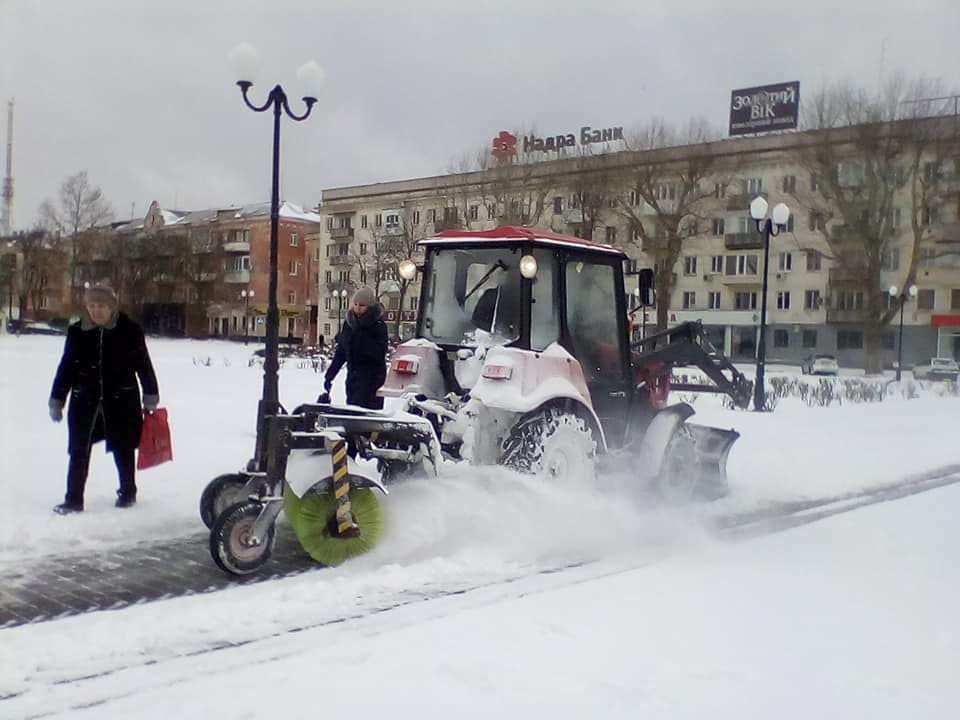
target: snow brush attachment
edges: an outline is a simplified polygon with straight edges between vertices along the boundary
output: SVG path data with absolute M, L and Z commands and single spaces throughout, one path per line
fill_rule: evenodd
M 298 498 L 287 483 L 284 490 L 285 509 L 295 533 L 302 546 L 313 559 L 325 565 L 337 565 L 352 557 L 365 553 L 375 545 L 383 531 L 383 513 L 379 502 L 371 489 L 362 487 L 351 487 L 351 476 L 349 472 L 346 441 L 338 439 L 331 448 L 332 475 Z
M 339 532 L 337 518 L 337 499 L 333 492 L 320 492 L 310 491 L 299 497 L 287 486 L 284 491 L 285 511 L 296 536 L 303 548 L 315 561 L 328 566 L 338 565 L 349 559 L 366 553 L 376 545 L 384 530 L 384 516 L 382 506 L 371 488 L 354 488 L 349 491 L 352 519 L 351 528 L 346 532 Z

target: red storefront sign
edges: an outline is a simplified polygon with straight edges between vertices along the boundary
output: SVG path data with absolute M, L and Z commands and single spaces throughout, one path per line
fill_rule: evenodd
M 931 325 L 935 327 L 960 327 L 960 314 L 933 314 L 931 317 Z

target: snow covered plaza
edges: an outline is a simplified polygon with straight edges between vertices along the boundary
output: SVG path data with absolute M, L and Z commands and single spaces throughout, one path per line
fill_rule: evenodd
M 398 485 L 386 499 L 387 535 L 374 551 L 343 566 L 146 603 L 118 602 L 116 608 L 0 628 L 0 716 L 13 718 L 240 717 L 314 717 L 318 711 L 371 718 L 385 712 L 436 717 L 606 717 L 953 718 L 960 696 L 953 670 L 960 658 L 960 632 L 955 617 L 960 577 L 957 563 L 960 454 L 955 425 L 960 401 L 943 383 L 929 383 L 911 400 L 894 391 L 881 403 L 808 407 L 797 399 L 782 399 L 772 414 L 725 410 L 717 398 L 696 399 L 697 421 L 741 431 L 729 460 L 730 495 L 714 503 L 670 509 L 638 498 L 627 477 L 605 477 L 573 487 L 556 487 L 503 469 L 452 467 L 440 479 Z M 262 368 L 248 362 L 255 348 L 217 341 L 149 340 L 173 430 L 174 462 L 141 473 L 139 505 L 128 513 L 113 509 L 115 475 L 109 455 L 94 453 L 84 514 L 61 519 L 49 511 L 63 493 L 65 429 L 49 422 L 44 401 L 63 341 L 57 337 L 0 338 L 3 479 L 7 490 L 0 529 L 0 613 L 35 568 L 48 563 L 100 563 L 107 573 L 119 554 L 180 538 L 205 538 L 196 503 L 208 479 L 243 463 L 251 452 Z M 312 369 L 287 362 L 281 369 L 281 401 L 289 406 L 316 395 L 322 380 Z M 187 562 L 212 564 L 202 541 Z M 798 370 L 769 367 L 768 379 Z

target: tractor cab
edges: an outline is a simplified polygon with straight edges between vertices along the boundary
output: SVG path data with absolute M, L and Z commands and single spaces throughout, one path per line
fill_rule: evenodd
M 446 231 L 422 243 L 425 252 L 417 338 L 434 343 L 444 351 L 452 363 L 496 345 L 533 353 L 535 357 L 562 352 L 578 362 L 592 407 L 609 445 L 619 447 L 623 442 L 632 392 L 628 344 L 629 330 L 623 274 L 624 253 L 617 248 L 545 231 L 510 227 L 481 232 Z M 473 387 L 466 373 L 457 373 L 458 384 Z

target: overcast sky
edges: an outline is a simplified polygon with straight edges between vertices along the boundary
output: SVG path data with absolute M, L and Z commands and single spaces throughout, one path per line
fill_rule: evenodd
M 6 137 L 7 100 L 16 97 L 13 163 L 15 228 L 30 227 L 44 198 L 54 198 L 62 180 L 83 169 L 103 190 L 118 219 L 141 216 L 154 198 L 165 208 L 198 209 L 270 200 L 271 117 L 245 109 L 226 56 L 242 40 L 258 48 L 262 68 L 251 94 L 261 102 L 276 82 L 299 99 L 296 70 L 314 58 L 326 71 L 326 82 L 312 116 L 304 123 L 282 123 L 281 196 L 304 206 L 316 205 L 324 188 L 445 173 L 457 157 L 486 146 L 499 130 L 535 126 L 544 135 L 574 132 L 581 126 L 630 128 L 657 114 L 678 122 L 699 114 L 724 129 L 731 89 L 790 80 L 801 81 L 801 97 L 826 81 L 846 78 L 872 90 L 880 77 L 896 70 L 942 78 L 950 89 L 960 88 L 960 2 L 953 0 L 846 0 L 803 2 L 720 0 L 445 0 L 306 0 L 111 0 L 0 0 L 0 127 Z

